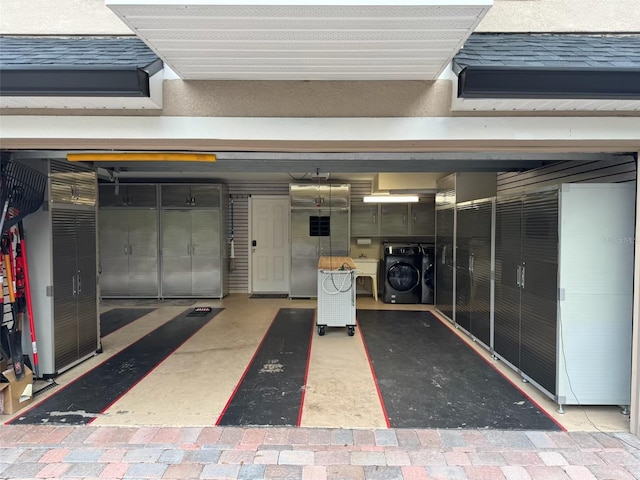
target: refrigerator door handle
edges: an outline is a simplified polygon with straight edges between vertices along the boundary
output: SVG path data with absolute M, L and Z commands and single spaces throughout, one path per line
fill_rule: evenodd
M 522 266 L 521 275 L 521 288 L 525 289 L 525 266 Z
M 522 268 L 519 264 L 517 267 L 516 277 L 516 281 L 518 286 L 521 287 L 521 280 Z

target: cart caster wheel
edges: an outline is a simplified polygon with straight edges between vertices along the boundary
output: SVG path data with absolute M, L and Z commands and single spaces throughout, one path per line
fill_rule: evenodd
M 318 333 L 320 336 L 324 336 L 325 334 L 325 327 L 323 326 L 318 326 Z
M 356 329 L 352 326 L 348 326 L 348 336 L 354 336 L 355 330 Z

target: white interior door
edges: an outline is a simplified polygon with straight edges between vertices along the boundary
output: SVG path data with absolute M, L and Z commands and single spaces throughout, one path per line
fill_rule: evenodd
M 251 278 L 251 293 L 289 293 L 289 287 L 289 200 L 288 196 L 251 196 L 251 230 L 250 234 Z

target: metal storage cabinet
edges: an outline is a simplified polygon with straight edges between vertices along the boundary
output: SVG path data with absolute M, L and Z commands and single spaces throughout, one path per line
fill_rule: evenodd
M 117 196 L 113 184 L 99 185 L 100 201 L 99 218 L 100 284 L 102 297 L 159 297 L 158 220 L 156 185 L 120 185 Z
M 349 256 L 350 186 L 346 184 L 336 185 L 291 185 L 290 192 L 291 289 L 290 297 L 317 297 L 317 267 L 320 256 Z M 328 222 L 329 235 L 323 230 L 328 224 L 321 225 L 321 222 Z
M 206 185 L 161 185 L 162 208 L 161 215 L 162 288 L 161 295 L 165 297 L 199 297 L 222 298 L 228 293 L 228 281 L 226 274 L 228 227 L 228 191 L 225 185 Z
M 54 161 L 43 161 L 31 165 L 49 176 L 45 199 L 49 208 L 43 208 L 25 219 L 25 230 L 28 236 L 29 252 L 28 257 L 33 300 L 34 320 L 37 334 L 40 374 L 46 377 L 54 376 L 96 353 L 99 347 L 97 281 L 96 192 L 97 187 L 95 172 L 73 164 Z
M 496 260 L 494 342 L 495 352 L 560 405 L 569 404 L 627 405 L 630 401 L 633 244 L 621 245 L 615 240 L 633 238 L 635 209 L 634 186 L 622 184 L 564 184 L 557 188 L 513 197 L 498 197 L 496 213 Z
M 458 204 L 456 215 L 457 228 L 456 235 L 456 296 L 455 319 L 456 323 L 486 347 L 491 347 L 491 321 L 492 312 L 491 273 L 493 269 L 493 258 L 492 254 L 494 199 L 486 199 Z
M 454 248 L 454 234 L 455 208 L 451 207 L 436 210 L 436 232 L 435 263 L 434 261 L 436 275 L 435 296 L 435 308 L 452 322 L 454 318 L 454 281 L 455 277 Z

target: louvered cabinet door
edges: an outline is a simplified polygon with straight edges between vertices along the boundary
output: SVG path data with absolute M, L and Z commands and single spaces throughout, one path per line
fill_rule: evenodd
M 56 209 L 52 210 L 53 290 L 54 299 L 53 304 L 54 365 L 54 371 L 58 371 L 76 361 L 79 357 L 78 349 L 77 294 L 76 233 L 76 214 L 75 210 Z
M 454 296 L 453 285 L 454 281 L 453 242 L 455 210 L 451 208 L 436 211 L 436 256 L 434 264 L 436 271 L 436 308 L 451 320 L 453 320 L 453 314 Z
M 97 281 L 96 258 L 96 213 L 92 210 L 78 211 L 76 215 L 76 244 L 77 274 L 76 287 L 78 335 L 78 358 L 82 358 L 95 352 L 98 347 Z
M 521 293 L 520 284 L 521 260 L 521 226 L 522 204 L 521 197 L 515 198 L 498 198 L 496 206 L 495 263 L 495 297 L 494 320 L 494 351 L 518 369 L 520 365 L 520 297 Z
M 456 276 L 455 307 L 455 323 L 466 331 L 470 333 L 472 329 L 471 308 L 471 276 L 470 243 L 472 239 L 472 233 L 474 218 L 474 211 L 472 205 L 457 206 L 456 245 L 456 265 L 455 272 Z
M 471 334 L 487 347 L 491 346 L 491 283 L 492 243 L 493 199 L 480 202 L 474 202 L 473 218 L 471 236 L 469 247 L 471 262 L 470 310 L 471 322 Z
M 557 322 L 557 303 L 558 233 L 558 191 L 552 191 L 525 195 L 523 203 L 522 230 L 523 272 L 521 282 L 521 342 L 520 369 L 551 394 L 555 394 L 556 388 Z

